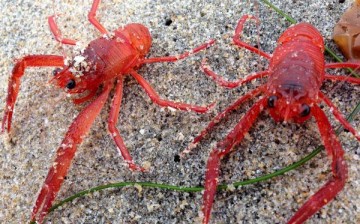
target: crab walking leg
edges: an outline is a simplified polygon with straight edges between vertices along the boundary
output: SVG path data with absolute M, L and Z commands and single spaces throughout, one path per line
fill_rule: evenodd
M 100 0 L 94 0 L 90 11 L 88 14 L 88 18 L 91 23 L 104 35 L 108 35 L 108 31 L 104 28 L 96 18 L 96 12 L 100 3 Z
M 41 223 L 42 222 L 57 194 L 66 175 L 76 151 L 78 143 L 79 145 L 88 132 L 95 119 L 99 114 L 107 99 L 112 85 L 108 84 L 107 85 L 99 97 L 87 106 L 76 118 L 71 125 L 65 137 L 57 151 L 57 156 L 52 166 L 49 171 L 45 181 L 35 204 L 32 214 L 32 220 Z
M 203 50 L 210 47 L 211 46 L 215 43 L 215 40 L 212 39 L 207 42 L 208 43 L 203 44 L 196 48 L 190 51 L 185 52 L 179 55 L 175 56 L 157 57 L 144 59 L 140 61 L 140 64 L 154 63 L 163 62 L 173 62 L 186 58 Z
M 349 68 L 357 70 L 360 69 L 360 63 L 358 62 L 343 62 L 341 63 L 329 63 L 325 64 L 325 68 L 327 69 L 332 68 Z M 357 84 L 360 84 L 360 78 L 351 77 L 343 76 L 336 76 L 328 74 L 325 74 L 325 79 L 339 81 L 345 81 Z
M 66 38 L 63 38 L 60 30 L 57 25 L 55 20 L 57 15 L 53 15 L 48 17 L 48 22 L 50 29 L 50 30 L 53 34 L 55 38 L 55 40 L 61 43 L 69 45 L 76 45 L 77 41 L 75 40 L 70 39 Z
M 360 132 L 357 132 L 351 125 L 344 117 L 340 111 L 337 108 L 331 101 L 330 99 L 326 97 L 323 93 L 319 92 L 319 96 L 330 108 L 330 110 L 338 121 L 343 125 L 345 129 L 349 130 L 357 139 L 359 142 L 360 140 Z
M 325 79 L 335 81 L 345 81 L 356 84 L 360 84 L 360 78 L 353 77 L 347 76 L 338 76 L 327 74 L 325 74 Z
M 135 165 L 135 164 L 127 148 L 126 147 L 122 138 L 120 135 L 119 131 L 116 127 L 120 110 L 123 93 L 123 76 L 120 76 L 117 81 L 116 88 L 112 103 L 108 121 L 108 129 L 110 133 L 111 136 L 116 144 L 118 149 L 122 156 L 129 166 L 130 169 L 134 171 L 136 170 L 141 171 L 145 171 L 145 169 L 139 166 Z
M 356 69 L 354 70 L 360 69 L 360 63 L 358 62 L 343 62 L 339 63 L 329 63 L 325 64 L 325 68 L 327 69 L 332 68 L 347 68 Z
M 55 20 L 58 15 L 54 15 L 49 17 L 48 18 L 48 22 L 50 29 L 54 36 L 57 41 L 64 44 L 71 45 L 76 45 L 77 41 L 72 39 L 64 38 L 63 38 L 60 30 L 57 25 Z M 96 11 L 97 11 L 100 0 L 94 0 L 92 7 L 88 15 L 88 17 L 89 21 L 103 34 L 107 36 L 108 32 L 99 22 L 96 18 Z
M 204 73 L 208 76 L 213 79 L 213 81 L 220 85 L 221 86 L 228 88 L 234 88 L 258 78 L 262 78 L 268 75 L 271 72 L 268 70 L 257 73 L 251 74 L 247 76 L 243 79 L 239 79 L 235 81 L 229 81 L 225 80 L 222 76 L 220 76 L 210 69 L 208 65 L 206 64 L 206 60 L 203 60 L 201 66 L 202 69 Z
M 326 116 L 322 110 L 316 105 L 312 107 L 313 114 L 316 120 L 322 139 L 324 145 L 328 155 L 332 160 L 332 169 L 333 177 L 319 190 L 312 196 L 307 201 L 295 214 L 289 221 L 288 224 L 303 223 L 314 214 L 321 208 L 332 200 L 343 188 L 345 184 L 348 175 L 348 171 L 346 162 L 344 158 L 344 152 L 337 137 L 330 124 Z
M 189 110 L 194 111 L 200 113 L 204 113 L 215 106 L 215 103 L 213 103 L 208 106 L 204 107 L 188 104 L 175 102 L 167 100 L 161 99 L 151 86 L 144 78 L 135 71 L 134 70 L 130 70 L 129 72 L 138 82 L 143 88 L 146 92 L 153 102 L 163 107 L 170 107 L 175 108 L 180 110 L 191 111 Z
M 252 46 L 240 40 L 241 34 L 243 30 L 244 23 L 249 19 L 253 19 L 257 21 L 259 21 L 258 18 L 255 17 L 250 15 L 245 15 L 241 17 L 235 30 L 235 35 L 234 33 L 233 40 L 234 44 L 241 48 L 245 48 L 259 55 L 268 59 L 271 59 L 271 56 L 268 54 L 264 52 L 259 49 Z
M 194 139 L 190 144 L 179 156 L 183 156 L 188 153 L 194 148 L 196 147 L 197 143 L 203 139 L 218 122 L 227 116 L 244 102 L 249 99 L 254 97 L 258 95 L 262 92 L 265 87 L 265 85 L 264 85 L 257 88 L 246 94 L 240 98 L 231 105 L 229 106 L 223 111 L 217 115 L 216 116 L 216 117 L 212 119 L 206 128 L 202 130 L 200 134 L 194 138 Z
M 255 103 L 239 122 L 231 132 L 227 135 L 225 139 L 217 144 L 215 149 L 211 153 L 207 163 L 205 178 L 205 191 L 203 197 L 203 206 L 202 210 L 204 215 L 203 224 L 207 224 L 209 222 L 211 213 L 212 206 L 218 183 L 219 170 L 220 164 L 220 160 L 227 154 L 231 152 L 234 146 L 241 142 L 245 135 L 249 130 L 259 115 L 266 105 L 266 99 L 264 98 Z
M 23 75 L 26 68 L 29 67 L 44 67 L 49 66 L 60 67 L 64 66 L 64 59 L 62 56 L 52 55 L 29 55 L 17 61 L 12 71 L 12 74 L 9 80 L 8 87 L 8 92 L 6 102 L 6 106 L 4 110 L 4 115 L 3 117 L 1 131 L 4 132 L 6 128 L 7 132 L 9 132 L 11 128 L 11 124 L 13 111 L 17 96 L 19 91 L 20 85 L 20 80 Z

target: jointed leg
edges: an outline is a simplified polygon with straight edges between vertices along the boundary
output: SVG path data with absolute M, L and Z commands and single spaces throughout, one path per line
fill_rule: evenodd
M 350 68 L 355 70 L 355 72 L 359 70 L 360 68 L 360 63 L 358 62 L 343 62 L 341 63 L 329 63 L 325 64 L 325 68 Z M 351 77 L 343 76 L 337 76 L 326 74 L 325 77 L 325 79 L 341 81 L 345 81 L 357 84 L 360 84 L 360 78 Z
M 244 23 L 249 19 L 255 19 L 257 22 L 258 20 L 259 19 L 255 17 L 250 15 L 244 15 L 239 21 L 237 26 L 235 30 L 235 33 L 233 37 L 233 41 L 235 45 L 245 48 L 259 55 L 268 59 L 272 58 L 271 57 L 270 55 L 244 42 L 240 40 L 241 34 L 243 30 Z
M 50 55 L 30 55 L 18 60 L 13 69 L 12 74 L 9 80 L 8 87 L 8 92 L 6 102 L 6 106 L 4 112 L 4 118 L 3 116 L 1 131 L 4 133 L 5 129 L 9 132 L 11 128 L 11 123 L 14 106 L 19 91 L 20 85 L 20 80 L 23 75 L 26 68 L 29 67 L 44 67 L 49 66 L 60 67 L 64 66 L 64 59 L 62 56 Z
M 94 0 L 90 11 L 88 15 L 88 18 L 91 23 L 104 35 L 108 35 L 108 31 L 104 28 L 96 18 L 96 12 L 100 3 L 100 0 Z
M 123 91 L 123 77 L 121 76 L 117 81 L 117 83 L 114 97 L 112 103 L 108 121 L 108 128 L 111 136 L 116 144 L 119 151 L 131 170 L 145 171 L 145 169 L 136 165 L 135 164 L 129 152 L 126 147 L 120 134 L 116 126 L 117 123 L 120 110 L 121 103 Z
M 211 213 L 211 210 L 218 183 L 219 168 L 220 164 L 220 160 L 227 154 L 231 152 L 234 146 L 240 143 L 255 121 L 260 113 L 266 105 L 266 100 L 267 99 L 263 98 L 254 105 L 251 108 L 240 121 L 231 132 L 227 135 L 225 139 L 217 144 L 215 149 L 211 153 L 207 163 L 205 178 L 205 191 L 203 197 L 203 208 L 202 210 L 204 214 L 203 224 L 207 224 L 209 221 Z
M 334 132 L 326 116 L 322 110 L 316 105 L 312 107 L 314 117 L 317 122 L 320 133 L 327 153 L 332 160 L 332 170 L 333 176 L 323 187 L 307 200 L 307 202 L 303 205 L 301 207 L 289 221 L 288 224 L 299 223 L 303 223 L 314 214 L 319 211 L 322 207 L 331 201 L 343 188 L 345 184 L 348 173 L 346 162 L 344 158 L 344 152 L 337 137 Z
M 213 103 L 208 106 L 204 107 L 188 104 L 175 102 L 167 100 L 161 99 L 160 97 L 154 90 L 150 85 L 151 84 L 147 83 L 145 79 L 135 71 L 131 69 L 130 73 L 138 82 L 144 89 L 153 102 L 161 106 L 166 107 L 170 107 L 175 108 L 180 110 L 191 111 L 189 110 L 194 111 L 200 113 L 204 113 L 208 111 L 210 109 L 214 107 L 215 103 Z
M 206 43 L 190 51 L 188 51 L 176 56 L 157 57 L 152 58 L 144 59 L 139 62 L 139 66 L 141 64 L 151 63 L 164 62 L 174 62 L 188 57 L 192 55 L 197 53 L 202 50 L 208 48 L 215 43 L 215 40 L 211 40 Z
M 210 121 L 210 122 L 206 128 L 202 130 L 200 134 L 194 138 L 194 139 L 190 144 L 181 154 L 181 156 L 183 156 L 187 153 L 189 153 L 192 149 L 196 147 L 197 143 L 203 139 L 207 134 L 218 122 L 227 116 L 234 110 L 247 100 L 256 96 L 259 94 L 264 90 L 265 86 L 261 86 L 243 96 L 232 104 Z
M 234 88 L 239 86 L 243 84 L 251 81 L 257 78 L 262 78 L 266 76 L 270 73 L 268 70 L 253 74 L 248 75 L 248 76 L 243 79 L 239 79 L 231 82 L 226 80 L 222 77 L 218 75 L 210 69 L 208 65 L 206 64 L 206 60 L 203 60 L 201 66 L 201 67 L 205 74 L 212 78 L 215 82 L 221 86 L 228 88 Z
M 326 69 L 331 68 L 347 68 L 356 69 L 354 70 L 360 69 L 360 63 L 358 62 L 343 62 L 339 63 L 329 63 L 325 64 L 325 67 Z
M 55 19 L 57 15 L 53 15 L 48 17 L 48 22 L 50 29 L 50 30 L 53 34 L 56 40 L 61 43 L 69 45 L 76 45 L 76 42 L 78 41 L 74 40 L 65 38 L 63 38 L 59 29 L 56 23 Z
M 356 84 L 360 84 L 360 78 L 353 77 L 347 76 L 338 76 L 327 74 L 325 74 L 325 79 L 335 81 L 345 81 Z
M 360 140 L 360 132 L 357 132 L 351 125 L 344 117 L 340 111 L 337 108 L 331 101 L 330 99 L 326 97 L 323 93 L 319 92 L 319 97 L 331 108 L 330 110 L 337 119 L 343 125 L 345 129 L 349 130 L 358 140 L 359 142 Z
M 100 112 L 107 99 L 112 86 L 109 83 L 105 88 L 101 95 L 84 109 L 80 113 L 73 122 L 66 133 L 65 137 L 57 151 L 57 156 L 52 166 L 49 171 L 45 181 L 33 209 L 31 220 L 40 222 L 41 224 L 53 202 L 60 188 L 70 166 L 78 145 L 81 143 L 96 118 Z

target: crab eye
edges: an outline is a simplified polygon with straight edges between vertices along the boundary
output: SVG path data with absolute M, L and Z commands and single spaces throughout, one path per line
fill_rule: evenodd
M 72 80 L 69 80 L 66 86 L 66 88 L 71 89 L 75 88 L 76 85 L 75 80 L 71 79 Z
M 59 72 L 60 73 L 62 69 L 60 68 L 55 68 L 52 73 L 54 75 L 52 76 L 56 76 Z
M 305 117 L 309 115 L 310 113 L 310 108 L 307 104 L 303 104 L 301 107 L 300 117 L 301 115 L 301 117 Z
M 270 96 L 268 99 L 268 105 L 270 108 L 274 108 L 275 106 L 275 101 L 277 100 L 277 96 L 273 95 L 274 96 Z

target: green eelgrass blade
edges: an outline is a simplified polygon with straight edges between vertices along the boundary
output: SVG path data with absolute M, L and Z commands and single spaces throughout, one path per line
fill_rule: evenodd
M 266 0 L 261 0 L 262 2 L 266 4 L 275 11 L 279 14 L 283 16 L 287 20 L 291 23 L 293 24 L 297 23 L 297 21 L 278 8 L 274 5 L 268 1 Z

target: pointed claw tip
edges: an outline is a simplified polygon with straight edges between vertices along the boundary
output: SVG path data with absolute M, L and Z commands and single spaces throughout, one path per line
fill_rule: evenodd
M 355 137 L 360 141 L 360 132 L 356 132 L 358 133 L 355 133 Z
M 134 164 L 130 164 L 129 167 L 130 170 L 134 172 L 149 172 L 149 170 L 150 166 L 145 168 L 145 167 L 138 166 Z
M 150 171 L 150 167 L 145 167 L 147 168 L 143 167 L 139 167 L 138 169 L 140 169 L 137 171 L 141 172 L 146 173 Z
M 208 42 L 209 47 L 217 42 L 216 41 L 215 39 L 214 39 L 210 39 Z
M 211 110 L 216 106 L 217 102 L 216 101 L 212 103 L 208 106 L 207 107 L 207 111 L 210 111 Z
M 10 126 L 6 127 L 6 125 L 4 122 L 1 127 L 0 135 L 1 134 L 9 133 L 10 131 Z
M 184 150 L 178 155 L 182 158 L 183 158 L 193 150 L 191 149 L 193 149 L 197 146 L 197 142 L 196 141 L 191 143 L 190 144 L 185 150 Z
M 206 66 L 207 58 L 204 58 L 201 62 L 201 66 L 203 67 Z
M 191 151 L 187 148 L 179 154 L 180 158 L 185 158 L 185 156 Z

